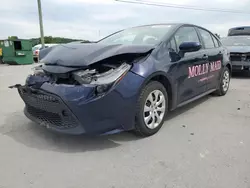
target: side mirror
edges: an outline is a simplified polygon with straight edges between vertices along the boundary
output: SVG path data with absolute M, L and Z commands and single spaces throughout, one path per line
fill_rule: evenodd
M 180 44 L 179 49 L 183 54 L 188 52 L 192 52 L 199 51 L 202 47 L 202 45 L 198 42 L 184 42 Z

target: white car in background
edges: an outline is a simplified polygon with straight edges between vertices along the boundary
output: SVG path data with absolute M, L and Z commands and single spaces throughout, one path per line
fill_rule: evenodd
M 32 47 L 33 54 L 33 58 L 35 62 L 38 62 L 38 59 L 40 50 L 44 49 L 42 48 L 42 44 L 37 44 L 39 45 L 34 45 L 36 46 Z M 59 44 L 45 44 L 45 48 L 46 48 L 57 45 Z

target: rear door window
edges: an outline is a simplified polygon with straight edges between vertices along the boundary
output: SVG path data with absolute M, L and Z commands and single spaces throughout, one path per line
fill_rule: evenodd
M 207 49 L 215 48 L 215 45 L 212 38 L 211 34 L 207 31 L 200 28 L 198 28 L 199 31 L 202 39 L 204 43 L 204 47 Z

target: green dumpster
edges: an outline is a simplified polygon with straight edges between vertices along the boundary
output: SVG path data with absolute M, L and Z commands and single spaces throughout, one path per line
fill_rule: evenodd
M 3 63 L 2 58 L 2 48 L 0 46 L 0 64 L 2 64 Z
M 2 54 L 0 54 L 0 56 L 2 55 L 2 62 L 7 64 L 20 65 L 28 64 L 32 64 L 33 62 L 32 46 L 30 41 L 29 40 L 21 39 L 18 39 L 14 40 L 1 40 L 0 43 L 0 51 Z

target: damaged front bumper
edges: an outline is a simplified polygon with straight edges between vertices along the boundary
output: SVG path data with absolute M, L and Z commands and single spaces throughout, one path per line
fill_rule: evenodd
M 100 96 L 95 96 L 95 88 L 82 85 L 78 85 L 54 84 L 46 82 L 41 85 L 38 89 L 36 87 L 24 85 L 25 86 L 18 85 L 16 86 L 21 97 L 25 104 L 24 114 L 33 121 L 53 131 L 69 134 L 106 134 L 126 130 L 130 130 L 134 128 L 135 108 L 139 90 L 144 80 L 145 79 L 131 72 L 128 72 L 126 76 L 110 91 L 104 95 Z
M 73 134 L 79 133 L 83 133 L 85 132 L 84 128 L 80 124 L 77 118 L 59 96 L 46 92 L 42 90 L 33 89 L 27 86 L 19 86 L 18 91 L 21 97 L 25 103 L 24 114 L 31 120 L 49 129 L 60 132 L 65 132 Z

